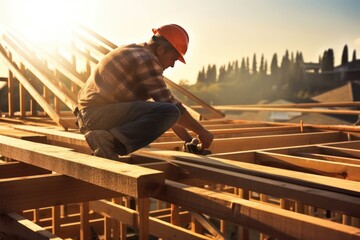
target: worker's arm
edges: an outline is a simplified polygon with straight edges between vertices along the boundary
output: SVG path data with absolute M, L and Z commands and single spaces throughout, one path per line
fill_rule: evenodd
M 181 130 L 180 131 L 181 126 L 192 131 L 196 133 L 198 136 L 203 148 L 209 148 L 214 138 L 214 135 L 200 124 L 197 120 L 192 117 L 187 110 L 184 110 L 177 123 L 179 126 L 177 126 L 177 130 L 181 135 L 180 137 L 175 131 L 175 133 L 183 140 L 181 136 L 185 137 L 186 136 L 184 132 L 182 131 L 186 131 L 185 129 Z
M 175 124 L 172 128 L 172 129 L 177 136 L 183 141 L 186 142 L 190 142 L 192 141 L 192 137 L 185 128 L 177 124 Z

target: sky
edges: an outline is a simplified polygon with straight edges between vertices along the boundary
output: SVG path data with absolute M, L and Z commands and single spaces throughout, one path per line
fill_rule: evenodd
M 318 62 L 319 57 L 326 49 L 333 48 L 335 55 L 335 65 L 340 64 L 343 45 L 348 44 L 350 60 L 355 49 L 359 60 L 360 56 L 360 0 L 176 0 L 134 0 L 130 1 L 112 0 L 0 0 L 0 32 L 9 31 L 16 31 L 32 37 L 36 41 L 42 44 L 55 38 L 73 23 L 78 22 L 92 29 L 118 45 L 148 41 L 152 34 L 151 29 L 167 24 L 174 23 L 180 25 L 187 30 L 190 40 L 188 51 L 185 57 L 187 64 L 177 62 L 174 68 L 165 70 L 164 75 L 176 82 L 186 80 L 191 84 L 195 83 L 199 71 L 210 64 L 219 67 L 233 61 L 248 57 L 251 63 L 255 53 L 259 64 L 262 53 L 269 67 L 273 54 L 277 53 L 279 61 L 287 49 L 290 52 L 302 51 L 305 62 Z M 4 75 L 5 71 L 0 68 L 0 75 Z

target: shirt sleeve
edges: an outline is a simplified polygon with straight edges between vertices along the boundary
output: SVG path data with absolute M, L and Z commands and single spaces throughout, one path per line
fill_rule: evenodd
M 170 90 L 166 85 L 163 78 L 163 71 L 162 67 L 158 64 L 153 62 L 147 62 L 142 66 L 138 68 L 138 75 L 141 80 L 146 91 L 149 97 L 153 99 L 158 102 L 167 102 L 175 104 L 179 109 L 182 114 L 185 108 L 183 107 L 181 102 L 177 99 L 174 96 Z

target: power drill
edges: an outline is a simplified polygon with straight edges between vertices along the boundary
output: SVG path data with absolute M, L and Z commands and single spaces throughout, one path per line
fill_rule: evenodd
M 182 147 L 183 152 L 187 152 L 192 153 L 199 155 L 204 155 L 211 154 L 211 151 L 203 148 L 201 143 L 200 143 L 199 139 L 195 138 L 194 138 L 189 142 L 184 142 L 183 149 Z

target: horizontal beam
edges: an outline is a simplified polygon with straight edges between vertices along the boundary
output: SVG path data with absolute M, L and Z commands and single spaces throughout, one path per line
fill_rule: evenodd
M 308 133 L 286 134 L 266 136 L 242 137 L 233 138 L 215 139 L 210 148 L 213 153 L 218 153 L 238 151 L 253 150 L 281 147 L 314 144 L 333 142 L 344 141 L 346 140 L 344 136 L 339 132 L 333 131 L 327 132 L 312 132 Z M 154 143 L 150 144 L 151 147 L 161 149 L 172 150 L 176 150 L 182 147 L 183 142 L 179 141 L 174 142 L 170 142 Z
M 294 184 L 308 187 L 346 194 L 357 197 L 360 197 L 360 182 L 352 181 L 306 173 L 271 167 L 249 163 L 250 161 L 255 162 L 255 152 L 247 152 L 239 153 L 238 159 L 242 156 L 247 162 L 243 162 L 220 158 L 195 155 L 194 154 L 177 151 L 170 151 L 147 148 L 138 151 L 138 153 L 144 154 L 149 156 L 166 158 L 170 162 L 173 160 L 177 160 L 189 163 L 192 163 L 224 170 L 251 175 Z
M 163 173 L 158 171 L 145 168 L 124 163 L 88 155 L 71 151 L 65 151 L 60 147 L 26 141 L 3 136 L 0 136 L 0 154 L 17 160 L 62 174 L 100 186 L 120 193 L 138 198 L 149 197 L 155 193 L 163 184 L 165 179 Z
M 120 205 L 104 200 L 100 200 L 98 201 L 94 201 L 89 203 L 90 209 L 105 216 L 110 218 L 115 219 L 133 228 L 137 228 L 137 224 L 138 212 Z M 153 217 L 149 217 L 149 233 L 160 238 L 167 239 L 175 239 L 183 240 L 192 239 L 210 239 L 203 235 L 192 232 L 184 228 L 177 226 L 171 224 Z
M 3 239 L 26 239 L 47 240 L 60 240 L 62 239 L 54 235 L 45 229 L 37 225 L 31 221 L 27 219 L 16 213 L 7 213 L 3 214 L 0 214 L 0 232 L 5 232 L 8 238 Z
M 3 179 L 0 180 L 0 199 L 2 199 L 0 203 L 0 213 L 9 212 L 19 212 L 27 209 L 31 209 L 82 202 L 108 198 L 117 197 L 121 195 L 117 192 L 106 189 L 89 183 L 71 178 L 63 175 L 53 174 L 35 176 Z
M 219 110 L 244 111 L 264 111 L 285 112 L 300 112 L 315 113 L 330 114 L 351 115 L 360 115 L 360 111 L 356 110 L 347 110 L 327 109 L 313 109 L 296 107 L 290 108 L 291 107 L 286 108 L 276 107 L 258 107 L 234 106 L 230 106 L 232 107 L 226 106 L 215 106 L 215 109 Z
M 233 195 L 225 194 L 173 182 L 166 180 L 166 188 L 155 197 L 161 200 L 185 207 L 191 210 L 195 211 L 248 227 L 281 239 L 301 239 L 314 240 L 323 239 L 325 235 L 327 240 L 350 239 L 356 239 L 360 237 L 360 233 L 358 228 L 352 227 L 322 219 L 293 212 L 239 198 Z
M 177 166 L 187 173 L 187 177 L 194 177 L 210 181 L 214 181 L 216 178 L 216 183 L 244 189 L 280 198 L 288 199 L 300 202 L 304 204 L 330 210 L 338 211 L 346 214 L 352 216 L 360 217 L 360 201 L 359 197 L 350 196 L 345 194 L 338 193 L 290 183 L 285 181 L 280 181 L 271 179 L 264 177 L 255 176 L 251 174 L 245 174 L 237 172 L 236 170 L 230 171 L 208 166 L 201 164 L 189 163 L 184 161 L 163 159 L 163 161 Z M 155 159 L 161 160 L 160 156 Z
M 0 163 L 0 179 L 9 178 L 19 177 L 28 176 L 34 175 L 47 174 L 51 173 L 51 171 L 34 166 L 20 162 L 7 162 L 3 163 Z
M 330 176 L 340 178 L 356 181 L 360 181 L 360 165 L 344 163 L 331 162 L 323 160 L 294 156 L 282 154 L 267 152 L 257 152 L 255 157 L 256 163 L 263 165 L 279 167 L 289 169 L 295 169 L 295 170 L 308 172 L 326 176 Z

